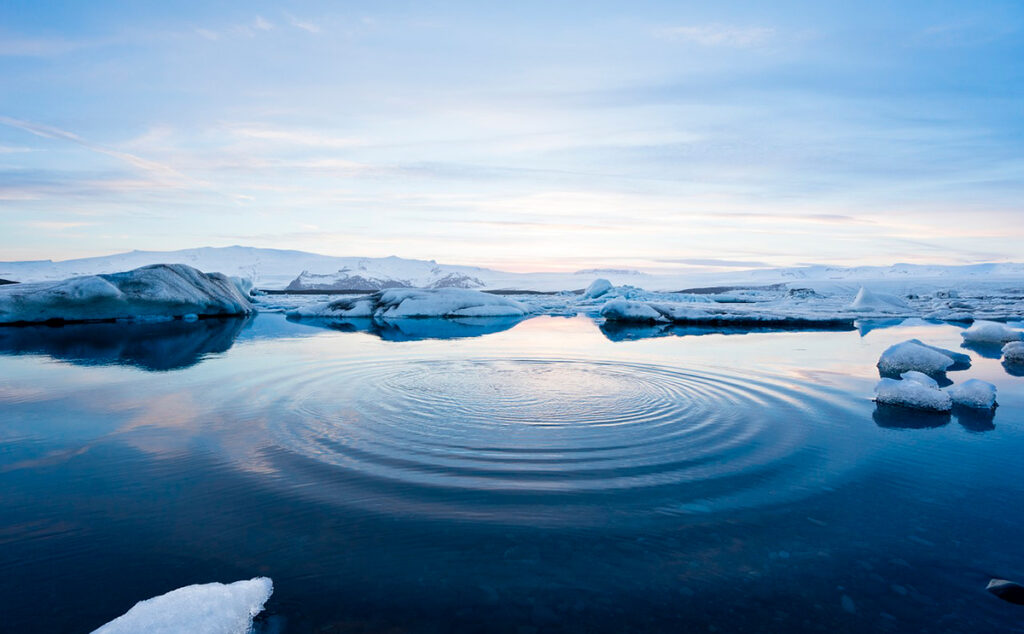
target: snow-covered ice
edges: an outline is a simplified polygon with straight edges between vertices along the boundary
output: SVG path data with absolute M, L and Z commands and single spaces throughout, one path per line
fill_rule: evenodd
M 1010 328 L 1004 324 L 996 322 L 980 320 L 982 321 L 975 321 L 968 329 L 964 330 L 961 334 L 965 342 L 971 343 L 988 344 L 1001 344 L 1013 341 L 1019 341 L 1024 339 L 1024 332 Z
M 910 381 L 919 383 L 927 387 L 938 389 L 939 385 L 937 381 L 928 375 L 918 371 L 911 370 L 901 374 L 900 377 L 903 381 Z
M 915 374 L 906 379 L 900 380 L 883 377 L 875 387 L 875 399 L 877 403 L 940 412 L 947 412 L 951 410 L 953 402 L 950 394 L 938 388 L 936 382 L 927 383 L 921 380 Z
M 156 597 L 139 602 L 123 615 L 95 630 L 93 634 L 243 634 L 251 630 L 253 617 L 262 611 L 273 590 L 272 580 L 263 576 L 230 584 L 212 583 L 186 586 Z
M 171 319 L 188 315 L 204 316 L 249 314 L 254 308 L 249 299 L 231 279 L 219 273 L 206 274 L 184 264 L 148 266 L 125 272 L 73 278 L 57 282 L 5 285 L 0 288 L 0 323 L 43 322 L 51 320 L 78 321 L 128 319 L 143 320 Z
M 863 286 L 859 290 L 854 300 L 849 307 L 850 310 L 861 312 L 863 311 L 877 313 L 905 313 L 911 308 L 906 300 L 896 295 L 880 292 L 872 291 Z
M 608 301 L 600 310 L 600 315 L 610 321 L 645 323 L 652 323 L 660 321 L 667 321 L 663 315 L 648 304 L 619 298 Z
M 585 290 L 582 296 L 587 299 L 592 299 L 597 298 L 607 293 L 614 287 L 608 279 L 600 278 L 593 281 Z
M 1012 364 L 1019 364 L 1024 365 L 1024 342 L 1020 341 L 1008 342 L 1003 346 L 1002 353 L 1004 362 Z
M 929 346 L 917 340 L 909 340 L 889 347 L 880 356 L 877 366 L 881 374 L 890 376 L 897 375 L 910 371 L 915 371 L 927 374 L 939 374 L 948 371 L 957 364 L 957 360 L 954 356 L 962 358 L 967 355 Z
M 977 409 L 992 409 L 996 404 L 996 387 L 990 383 L 976 379 L 970 379 L 962 383 L 952 386 L 947 390 L 954 404 Z
M 328 302 L 300 307 L 287 314 L 297 317 L 326 317 L 345 318 L 368 317 L 383 319 L 434 317 L 494 317 L 523 316 L 531 312 L 530 308 L 521 303 L 502 296 L 466 289 L 412 289 L 402 288 L 382 291 L 365 296 L 340 299 Z

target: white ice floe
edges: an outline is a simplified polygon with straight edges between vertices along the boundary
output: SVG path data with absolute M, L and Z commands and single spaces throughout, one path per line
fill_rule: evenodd
M 153 321 L 193 315 L 202 316 L 247 314 L 254 310 L 248 298 L 229 278 L 218 273 L 206 274 L 184 264 L 147 266 L 127 272 L 73 278 L 57 282 L 7 285 L 0 287 L 0 323 L 129 319 Z
M 926 374 L 935 374 L 942 373 L 953 367 L 956 361 L 952 355 L 943 350 L 928 346 L 916 340 L 910 340 L 891 346 L 883 352 L 877 364 L 878 369 L 882 374 L 895 375 L 910 371 L 922 372 Z
M 416 289 L 402 288 L 382 291 L 365 296 L 339 299 L 334 301 L 301 307 L 287 314 L 298 317 L 328 317 L 343 318 L 370 317 L 386 319 L 432 317 L 493 317 L 526 316 L 531 310 L 523 304 L 505 297 L 474 290 L 449 288 L 435 289 Z
M 587 299 L 591 299 L 599 297 L 605 294 L 613 288 L 611 282 L 604 278 L 600 278 L 593 281 L 586 289 L 583 294 L 583 297 Z
M 978 409 L 992 409 L 996 404 L 996 387 L 990 383 L 976 379 L 970 379 L 962 383 L 951 387 L 947 390 L 955 404 Z
M 668 320 L 660 312 L 644 302 L 631 301 L 624 299 L 615 299 L 608 301 L 600 310 L 600 315 L 610 321 L 646 323 L 663 322 Z
M 908 313 L 910 307 L 906 300 L 896 295 L 869 290 L 862 285 L 848 309 L 859 312 L 890 313 Z
M 263 577 L 228 584 L 214 583 L 187 586 L 138 603 L 125 614 L 95 630 L 93 634 L 243 634 L 250 631 L 253 617 L 263 610 L 264 605 L 272 593 L 273 585 L 271 579 Z
M 900 380 L 882 378 L 875 388 L 875 399 L 877 403 L 941 412 L 949 412 L 952 407 L 952 399 L 950 394 L 938 388 L 934 381 L 927 383 L 917 379 L 916 375 L 912 375 L 909 379 Z
M 975 321 L 968 329 L 964 330 L 961 334 L 965 342 L 985 344 L 999 344 L 1014 341 L 1019 341 L 1024 339 L 1024 332 L 1007 327 L 1005 324 L 989 321 Z
M 1024 342 L 1016 341 L 1005 344 L 1002 349 L 1003 360 L 1007 363 L 1024 365 Z
M 901 374 L 900 377 L 903 381 L 910 381 L 919 383 L 927 387 L 938 389 L 939 387 L 938 382 L 928 375 L 918 371 L 911 370 Z

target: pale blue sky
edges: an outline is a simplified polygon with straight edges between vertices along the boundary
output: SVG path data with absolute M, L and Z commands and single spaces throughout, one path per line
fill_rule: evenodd
M 363 256 L 395 255 L 519 270 L 571 270 L 601 266 L 653 269 L 716 265 L 727 266 L 1024 260 L 1024 6 L 1020 2 L 702 3 L 407 3 L 8 2 L 0 3 L 0 260 L 79 257 L 128 250 L 241 244 Z

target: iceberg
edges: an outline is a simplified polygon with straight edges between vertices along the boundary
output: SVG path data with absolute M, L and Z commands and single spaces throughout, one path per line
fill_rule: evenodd
M 888 376 L 893 376 L 912 371 L 928 374 L 942 374 L 958 363 L 953 355 L 966 357 L 959 353 L 948 354 L 945 350 L 926 345 L 917 340 L 909 340 L 890 347 L 883 352 L 877 364 L 880 374 Z
M 302 307 L 289 312 L 288 316 L 299 317 L 356 318 L 372 317 L 378 319 L 445 317 L 506 317 L 527 315 L 532 311 L 524 304 L 501 296 L 474 290 L 453 288 L 427 289 L 396 288 L 382 291 L 369 295 L 343 299 Z
M 1005 363 L 1012 364 L 1020 364 L 1024 365 L 1024 342 L 1018 341 L 1007 343 L 1002 348 L 1003 359 Z
M 925 376 L 931 383 L 920 380 L 917 373 L 910 376 L 902 380 L 882 378 L 875 388 L 875 403 L 939 412 L 949 412 L 952 408 L 953 402 L 950 394 L 941 390 L 933 380 Z
M 142 321 L 167 320 L 187 316 L 226 316 L 250 314 L 254 309 L 249 299 L 231 279 L 219 273 L 207 274 L 183 264 L 158 264 L 120 273 L 78 277 L 56 282 L 26 283 L 0 287 L 0 323 L 36 323 L 52 321 L 78 322 L 83 321 L 111 321 L 121 319 Z
M 902 298 L 898 296 L 886 293 L 870 291 L 866 287 L 861 286 L 855 298 L 849 307 L 849 310 L 856 311 L 864 311 L 888 313 L 904 313 L 910 310 L 909 304 Z
M 996 387 L 990 383 L 976 379 L 970 379 L 961 384 L 955 385 L 947 390 L 954 404 L 977 409 L 993 409 L 996 405 Z
M 603 278 L 599 278 L 592 282 L 583 293 L 583 297 L 586 299 L 592 299 L 597 298 L 607 293 L 613 288 L 611 282 Z
M 607 302 L 600 310 L 600 315 L 609 321 L 644 323 L 651 323 L 668 321 L 661 313 L 646 303 L 621 299 L 614 299 Z
M 262 611 L 273 590 L 272 580 L 263 576 L 230 584 L 212 583 L 186 586 L 136 604 L 125 614 L 95 630 L 92 634 L 136 634 L 144 632 L 149 634 L 244 634 L 251 629 L 253 617 Z
M 1024 339 L 1024 332 L 1012 329 L 1001 323 L 989 321 L 980 320 L 974 322 L 968 329 L 964 330 L 961 334 L 965 342 L 981 344 L 1000 344 Z

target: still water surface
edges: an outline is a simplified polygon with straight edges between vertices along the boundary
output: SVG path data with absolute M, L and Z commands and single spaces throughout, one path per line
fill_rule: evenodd
M 1000 405 L 994 417 L 962 412 L 940 417 L 877 408 L 870 400 L 879 352 L 912 336 L 943 347 L 959 347 L 958 327 L 922 323 L 846 332 L 720 333 L 695 329 L 601 329 L 586 317 L 457 323 L 421 319 L 388 326 L 356 321 L 324 328 L 266 313 L 248 321 L 0 329 L 0 630 L 86 632 L 126 611 L 134 602 L 187 584 L 270 575 L 276 590 L 258 627 L 264 632 L 829 631 L 971 632 L 1024 631 L 1024 610 L 983 592 L 990 576 L 1024 579 L 1024 378 L 1012 375 L 986 350 L 971 351 L 974 367 L 949 379 L 981 378 L 998 385 Z

